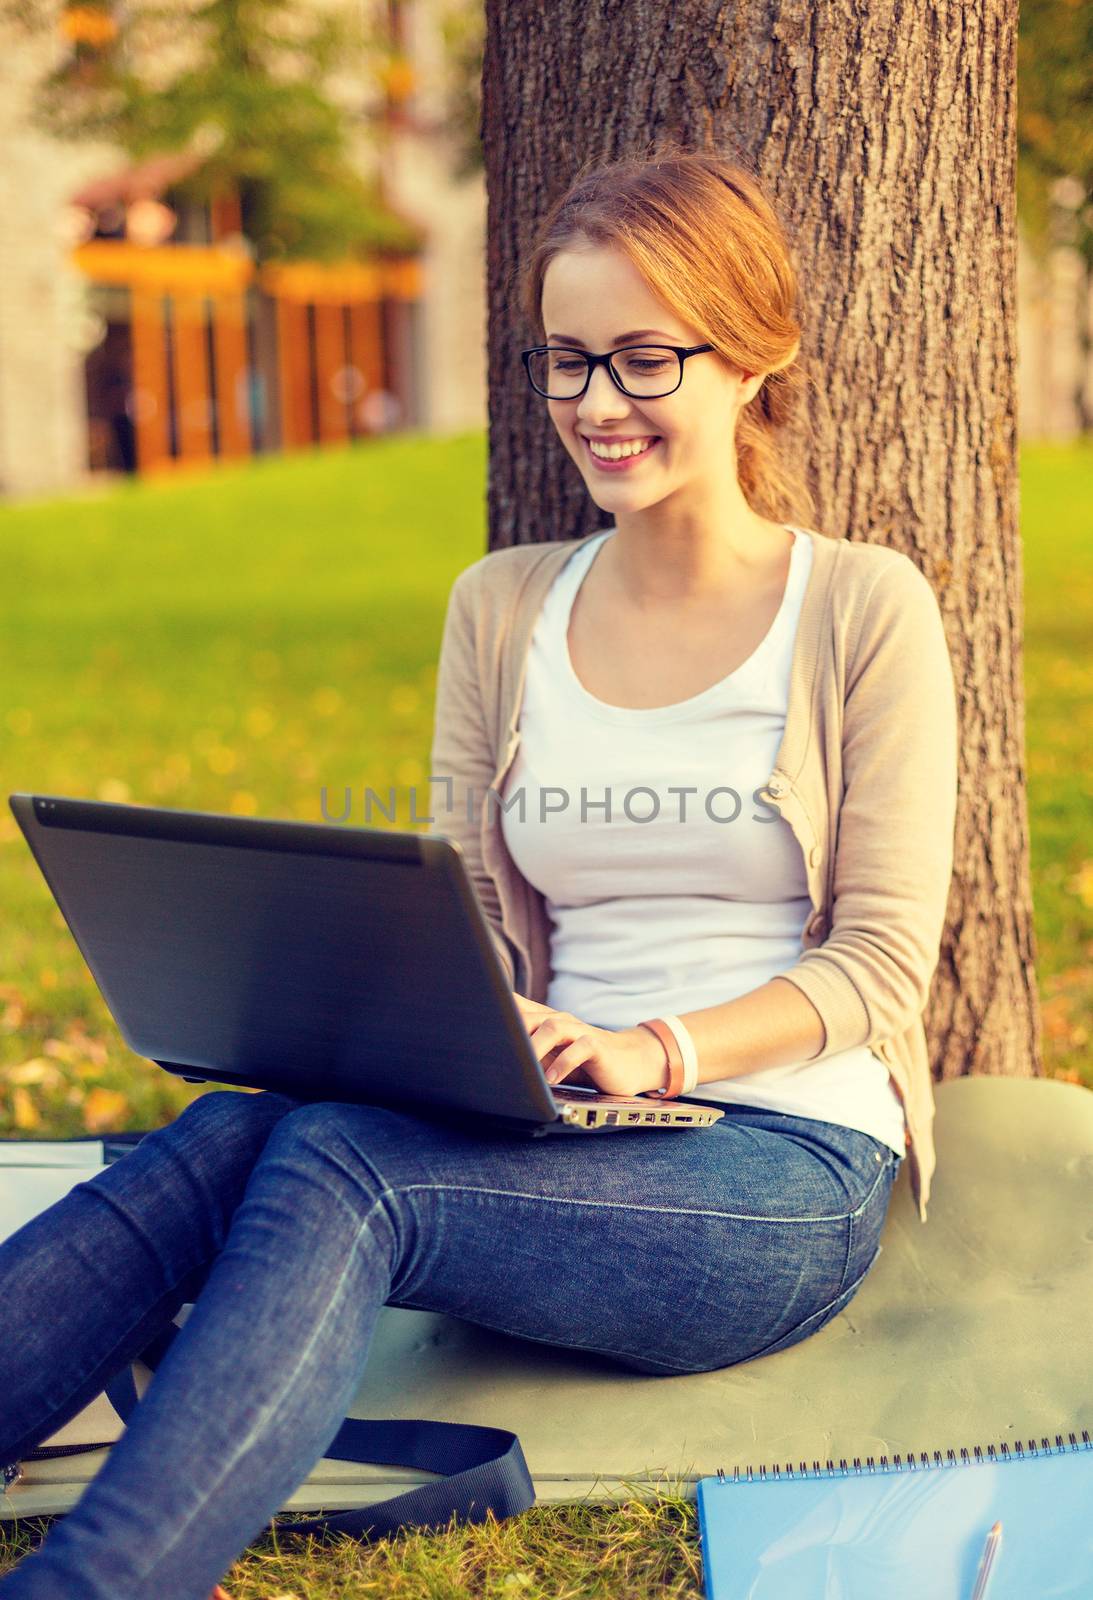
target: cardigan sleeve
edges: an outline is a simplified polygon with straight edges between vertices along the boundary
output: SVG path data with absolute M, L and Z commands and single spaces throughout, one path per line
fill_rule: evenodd
M 939 606 L 930 583 L 907 556 L 885 565 L 868 592 L 845 676 L 842 742 L 843 793 L 836 826 L 833 903 L 828 909 L 830 932 L 824 943 L 804 951 L 793 967 L 778 975 L 797 985 L 818 1010 L 828 1035 L 817 1057 L 889 1039 L 907 1030 L 925 1010 L 939 953 L 952 873 L 957 784 L 958 726 L 954 677 Z
M 514 986 L 515 959 L 503 931 L 497 887 L 483 865 L 480 830 L 486 791 L 495 773 L 495 762 L 484 718 L 475 637 L 474 600 L 471 575 L 478 562 L 457 575 L 449 594 L 438 660 L 430 775 L 429 833 L 446 835 L 460 845 L 477 898 L 510 984 Z

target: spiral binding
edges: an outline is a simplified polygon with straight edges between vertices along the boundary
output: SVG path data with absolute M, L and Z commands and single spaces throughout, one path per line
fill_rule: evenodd
M 887 1453 L 880 1455 L 878 1465 L 873 1456 L 867 1456 L 864 1472 L 871 1474 L 941 1469 L 1035 1458 L 1041 1455 L 1055 1455 L 1093 1449 L 1089 1431 L 1082 1429 L 1080 1445 L 1074 1432 L 1068 1432 L 1066 1444 L 1061 1434 L 1054 1435 L 1054 1447 L 1046 1436 L 1041 1438 L 1039 1448 L 1034 1439 L 1029 1439 L 1027 1451 L 1018 1439 L 1011 1448 L 1005 1441 L 1001 1445 L 973 1446 L 971 1456 L 966 1447 L 960 1447 L 959 1456 L 951 1449 L 946 1450 L 944 1460 L 940 1451 L 920 1452 L 917 1461 L 913 1452 L 902 1458 L 897 1452 L 890 1463 Z M 795 1474 L 792 1463 L 786 1463 L 784 1473 L 777 1463 L 769 1471 L 764 1463 L 758 1467 L 734 1468 L 730 1479 L 721 1467 L 717 1467 L 717 1479 L 722 1483 L 850 1477 L 863 1474 L 861 1458 L 854 1456 L 850 1468 L 845 1458 L 840 1458 L 838 1468 L 829 1457 L 824 1467 L 815 1459 L 810 1472 L 806 1462 L 801 1461 Z

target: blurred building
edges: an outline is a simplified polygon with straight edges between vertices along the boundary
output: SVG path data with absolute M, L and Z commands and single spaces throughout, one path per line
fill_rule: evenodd
M 1022 438 L 1065 440 L 1093 431 L 1093 279 L 1079 244 L 1079 213 L 1085 205 L 1085 191 L 1078 179 L 1062 178 L 1051 187 L 1049 237 L 1042 252 L 1034 252 L 1022 235 L 1019 239 L 1018 270 L 1018 355 L 1019 427 Z
M 380 91 L 382 140 L 365 75 L 353 68 L 329 92 L 345 104 L 360 170 L 379 171 L 390 207 L 418 225 L 425 243 L 413 257 L 328 267 L 303 262 L 258 271 L 241 238 L 238 200 L 228 193 L 206 207 L 182 201 L 173 188 L 193 163 L 175 154 L 133 164 L 114 146 L 53 141 L 31 127 L 33 88 L 72 45 L 62 32 L 29 35 L 0 19 L 0 441 L 0 496 L 62 491 L 98 471 L 143 472 L 348 440 L 403 427 L 438 433 L 485 426 L 486 396 L 483 178 L 454 178 L 444 120 L 441 0 L 300 0 L 313 7 L 349 6 L 396 47 L 398 68 Z M 1089 427 L 1093 409 L 1093 294 L 1079 254 L 1062 225 L 1048 257 L 1037 261 L 1022 238 L 1018 256 L 1018 412 L 1022 439 L 1067 438 Z M 1063 182 L 1056 200 L 1060 219 L 1078 203 Z M 97 15 L 68 0 L 69 14 Z
M 375 110 L 359 112 L 368 89 L 348 75 L 339 92 L 358 112 L 352 145 L 362 172 L 379 172 L 388 208 L 417 225 L 425 243 L 417 253 L 332 266 L 302 261 L 257 268 L 241 232 L 238 197 L 226 192 L 206 206 L 183 200 L 173 187 L 197 164 L 194 157 L 167 154 L 135 164 L 112 145 L 76 145 L 44 136 L 29 123 L 33 88 L 69 46 L 63 36 L 28 35 L 0 21 L 0 319 L 0 495 L 62 491 L 97 471 L 148 472 L 343 441 L 398 429 L 444 432 L 482 426 L 485 419 L 485 343 L 483 269 L 484 191 L 481 176 L 456 182 L 447 161 L 441 102 L 443 63 L 436 9 L 426 1 L 370 0 L 373 25 L 387 32 L 399 65 L 380 90 L 382 139 L 374 138 Z M 348 0 L 307 0 L 316 7 Z

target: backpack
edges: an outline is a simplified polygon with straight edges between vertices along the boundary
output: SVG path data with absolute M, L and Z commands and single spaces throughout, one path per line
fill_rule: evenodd
M 322 1459 L 401 1466 L 445 1475 L 364 1508 L 336 1511 L 298 1521 L 275 1523 L 277 1534 L 311 1535 L 325 1543 L 344 1533 L 369 1543 L 404 1528 L 444 1528 L 454 1512 L 458 1523 L 485 1522 L 488 1510 L 500 1519 L 522 1512 L 536 1503 L 533 1482 L 517 1435 L 499 1428 L 425 1420 L 377 1420 L 347 1417 Z M 146 1135 L 142 1131 L 55 1140 L 0 1139 L 0 1243 L 74 1186 L 122 1156 Z M 103 1394 L 61 1430 L 92 1431 L 87 1441 L 40 1446 L 15 1463 L 0 1463 L 0 1515 L 11 1516 L 5 1493 L 25 1476 L 24 1464 L 101 1449 L 114 1443 L 141 1401 L 134 1364 L 129 1364 L 110 1381 Z M 181 1329 L 173 1321 L 141 1351 L 138 1361 L 153 1372 Z

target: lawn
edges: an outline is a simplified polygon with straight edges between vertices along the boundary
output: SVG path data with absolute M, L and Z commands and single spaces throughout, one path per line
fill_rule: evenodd
M 51 1136 L 160 1125 L 201 1091 L 159 1071 L 125 1048 L 6 805 L 14 789 L 319 822 L 324 786 L 336 815 L 343 791 L 396 788 L 398 827 L 407 825 L 410 790 L 426 791 L 437 644 L 451 580 L 484 550 L 485 437 L 477 433 L 439 442 L 405 435 L 342 450 L 274 458 L 201 476 L 122 484 L 83 498 L 0 507 L 5 598 L 0 657 L 5 693 L 0 715 L 0 905 L 0 1136 Z M 1093 782 L 1093 578 L 1087 530 L 1093 475 L 1093 447 L 1029 446 L 1022 454 L 1028 765 L 1034 895 L 1046 1071 L 1093 1086 L 1093 849 L 1089 824 Z M 669 1489 L 646 1506 L 536 1508 L 523 1519 L 447 1535 L 277 1555 L 267 1538 L 234 1567 L 227 1587 L 241 1600 L 268 1595 L 483 1596 L 700 1595 L 693 1504 Z M 0 1534 L 0 1569 L 18 1553 Z
M 474 435 L 442 443 L 404 437 L 356 450 L 275 459 L 197 479 L 123 486 L 99 498 L 0 509 L 0 541 L 6 578 L 5 624 L 0 661 L 6 693 L 0 724 L 3 807 L 0 819 L 0 1059 L 9 1091 L 0 1110 L 0 1134 L 150 1127 L 169 1119 L 197 1092 L 135 1057 L 123 1044 L 11 816 L 5 796 L 16 789 L 320 822 L 324 785 L 336 816 L 346 784 L 363 808 L 363 788 L 396 789 L 396 821 L 406 826 L 411 785 L 425 810 L 436 652 L 448 589 L 456 574 L 483 551 L 484 440 Z

